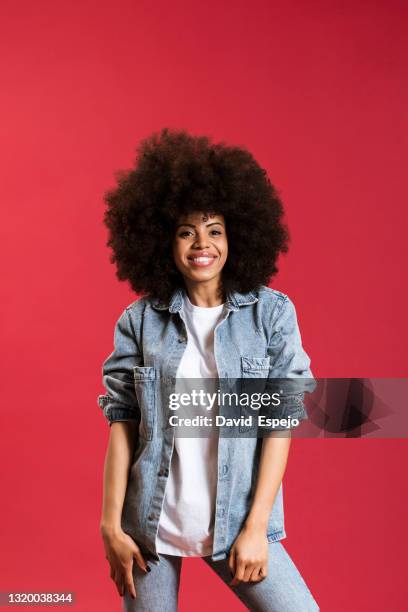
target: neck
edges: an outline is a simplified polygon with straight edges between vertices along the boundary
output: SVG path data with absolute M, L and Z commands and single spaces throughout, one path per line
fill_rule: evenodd
M 189 279 L 185 279 L 186 290 L 192 304 L 201 307 L 212 307 L 220 305 L 224 303 L 224 298 L 221 283 L 217 278 L 209 281 L 194 282 Z

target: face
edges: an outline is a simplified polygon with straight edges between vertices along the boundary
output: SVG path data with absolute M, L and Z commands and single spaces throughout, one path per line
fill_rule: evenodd
M 227 259 L 228 249 L 225 221 L 223 215 L 207 215 L 201 212 L 196 212 L 180 217 L 177 224 L 173 245 L 173 254 L 176 265 L 186 281 L 199 282 L 213 281 L 217 283 L 221 280 L 221 272 Z

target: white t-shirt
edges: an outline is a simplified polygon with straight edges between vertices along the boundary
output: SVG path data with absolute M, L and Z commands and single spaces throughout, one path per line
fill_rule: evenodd
M 218 440 L 216 436 L 208 437 L 185 438 L 175 437 L 173 451 L 156 541 L 157 552 L 170 555 L 200 557 L 212 554 L 218 464 Z M 187 345 L 176 374 L 176 392 L 185 391 L 188 382 L 181 379 L 211 378 L 205 382 L 205 391 L 216 392 L 218 374 L 214 354 L 214 329 L 223 316 L 224 304 L 209 308 L 193 305 L 186 294 L 180 313 L 186 325 L 187 331 Z M 207 414 L 215 419 L 215 408 Z

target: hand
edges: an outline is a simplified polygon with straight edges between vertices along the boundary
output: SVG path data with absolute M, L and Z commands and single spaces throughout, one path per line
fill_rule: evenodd
M 267 576 L 268 570 L 268 542 L 264 529 L 252 528 L 244 526 L 231 548 L 228 563 L 229 568 L 234 578 L 229 585 L 236 585 L 242 582 L 259 582 Z
M 132 572 L 133 564 L 134 559 L 138 565 L 146 574 L 149 570 L 138 546 L 131 537 L 120 529 L 120 530 L 107 533 L 102 530 L 102 535 L 107 559 L 110 565 L 110 576 L 115 583 L 120 596 L 123 596 L 126 588 L 129 592 L 132 598 L 136 598 L 136 590 L 134 584 Z

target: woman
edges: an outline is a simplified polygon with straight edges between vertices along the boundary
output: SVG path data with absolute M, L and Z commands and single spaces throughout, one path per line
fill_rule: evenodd
M 107 210 L 104 216 L 119 280 L 128 280 L 134 292 L 144 295 L 124 309 L 115 326 L 114 350 L 103 363 L 103 381 L 107 393 L 97 398 L 111 428 L 105 463 L 103 505 L 100 526 L 111 574 L 126 610 L 141 610 L 176 609 L 182 556 L 201 556 L 250 610 L 289 612 L 320 609 L 280 541 L 285 537 L 282 495 L 282 481 L 290 445 L 289 424 L 307 418 L 300 391 L 283 394 L 273 414 L 284 421 L 261 435 L 257 419 L 248 420 L 249 407 L 235 406 L 239 416 L 236 435 L 176 436 L 168 397 L 186 383 L 202 379 L 207 388 L 231 389 L 230 382 L 240 380 L 241 389 L 274 390 L 274 380 L 312 379 L 310 360 L 303 349 L 294 306 L 287 296 L 266 286 L 275 271 L 279 253 L 287 251 L 288 231 L 282 220 L 284 206 L 264 171 L 246 149 L 211 143 L 207 137 L 194 137 L 185 132 L 165 129 L 140 143 L 134 169 L 118 174 L 118 185 L 106 194 Z

